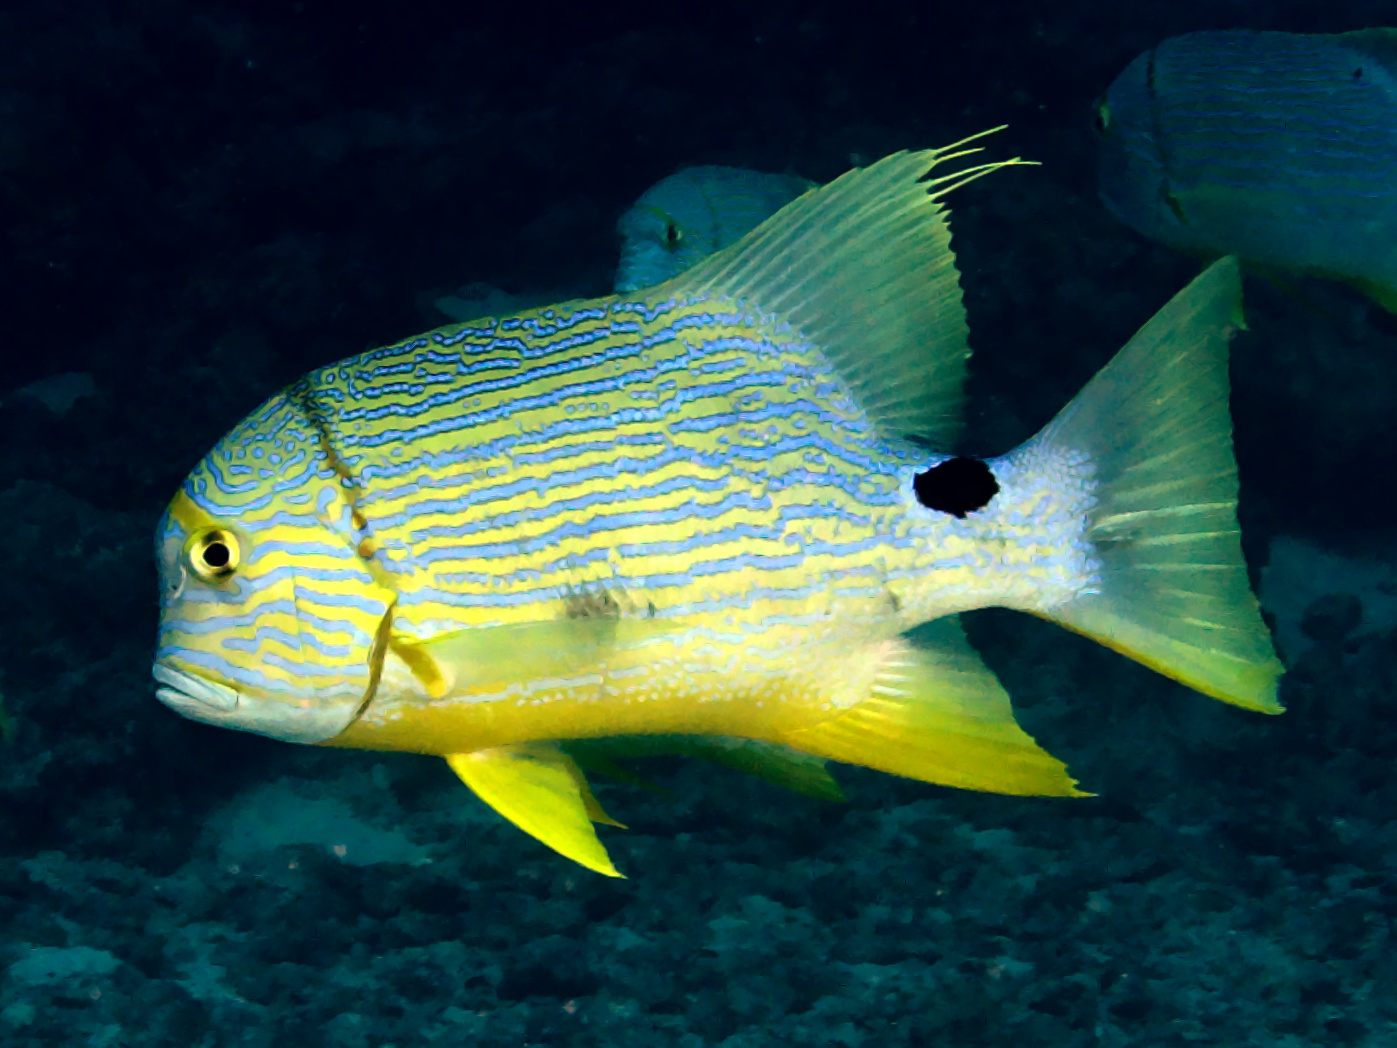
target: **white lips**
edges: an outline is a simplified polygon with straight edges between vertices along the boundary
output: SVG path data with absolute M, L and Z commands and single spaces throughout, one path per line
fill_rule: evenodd
M 196 719 L 204 719 L 195 712 L 202 707 L 214 714 L 227 714 L 236 710 L 239 704 L 239 696 L 235 689 L 183 673 L 157 663 L 153 666 L 152 674 L 156 681 L 166 686 L 157 689 L 157 698 L 168 706 Z
M 161 702 L 187 718 L 221 727 L 252 732 L 289 742 L 307 744 L 325 741 L 339 734 L 356 718 L 359 704 L 354 702 L 319 706 L 309 701 L 302 704 L 289 697 L 267 699 L 241 693 L 232 688 L 156 662 L 151 673 L 159 685 L 155 695 Z

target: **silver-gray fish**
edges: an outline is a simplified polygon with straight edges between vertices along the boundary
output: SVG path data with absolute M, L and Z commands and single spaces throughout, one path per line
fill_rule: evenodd
M 1101 198 L 1110 211 L 1140 233 L 1176 248 L 1208 256 L 1235 254 L 1254 263 L 1347 280 L 1390 310 L 1397 311 L 1397 29 L 1371 29 L 1336 35 L 1302 35 L 1276 32 L 1214 31 L 1191 33 L 1167 39 L 1129 63 L 1098 104 L 1096 122 L 1101 139 L 1099 185 Z
M 627 292 L 657 284 L 676 276 L 706 256 L 733 243 L 815 184 L 800 177 L 719 166 L 699 166 L 684 169 L 649 187 L 617 223 L 623 247 L 613 290 Z

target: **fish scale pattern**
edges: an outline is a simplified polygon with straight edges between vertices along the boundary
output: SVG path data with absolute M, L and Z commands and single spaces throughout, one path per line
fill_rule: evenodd
M 1166 161 L 1174 171 L 1189 172 L 1189 179 L 1260 192 L 1280 185 L 1289 193 L 1312 187 L 1306 196 L 1331 200 L 1338 207 L 1346 199 L 1390 199 L 1397 168 L 1393 128 L 1382 117 L 1397 97 L 1397 78 L 1378 62 L 1324 37 L 1274 33 L 1218 32 L 1189 34 L 1163 41 L 1150 55 L 1151 92 L 1157 100 L 1155 116 Z M 1284 170 L 1257 165 L 1257 155 L 1279 136 L 1287 143 L 1289 163 Z M 1266 105 L 1257 105 L 1258 92 L 1264 90 Z M 1213 122 L 1199 121 L 1198 113 L 1209 113 Z
M 501 625 L 557 616 L 550 606 L 589 590 L 615 591 L 623 606 L 666 618 L 718 611 L 758 616 L 809 611 L 811 601 L 877 600 L 888 572 L 916 561 L 917 536 L 893 519 L 902 499 L 899 484 L 918 453 L 881 442 L 817 349 L 775 322 L 729 301 L 699 297 L 650 302 L 615 299 L 447 329 L 353 358 L 311 377 L 315 398 L 328 421 L 332 444 L 361 489 L 358 500 L 379 557 L 399 593 L 398 628 L 427 637 L 448 617 L 457 627 Z
M 879 433 L 820 348 L 789 326 L 745 303 L 706 292 L 639 299 L 620 296 L 443 328 L 314 371 L 237 427 L 194 472 L 166 525 L 167 542 L 235 515 L 248 555 L 237 577 L 166 618 L 162 652 L 237 686 L 284 693 L 321 678 L 325 698 L 369 694 L 378 664 L 370 652 L 385 643 L 433 682 L 438 672 L 409 648 L 463 633 L 491 639 L 448 662 L 478 668 L 479 676 L 441 682 L 479 702 L 540 688 L 555 696 L 590 690 L 604 658 L 606 679 L 655 697 L 762 694 L 778 677 L 813 701 L 853 701 L 865 693 L 878 661 L 850 657 L 918 622 L 993 601 L 1034 608 L 1070 599 L 1091 572 L 1078 532 L 1087 467 L 1066 462 L 1073 481 L 1062 488 L 1012 454 L 995 465 L 1003 482 L 1001 524 L 925 511 L 915 501 L 912 476 L 945 458 Z M 542 627 L 529 643 L 557 662 L 551 671 L 501 661 L 500 647 L 524 636 L 493 631 Z M 622 633 L 551 632 L 548 625 L 581 617 L 649 623 Z M 375 709 L 395 693 L 413 702 L 414 685 L 389 664 L 393 685 L 380 690 Z
M 1391 30 L 1374 30 L 1334 35 L 1238 31 L 1205 31 L 1168 38 L 1130 63 L 1105 95 L 1100 191 L 1105 205 L 1128 225 L 1175 248 L 1207 255 L 1237 254 L 1253 262 L 1353 280 L 1386 305 L 1397 277 L 1397 79 Z

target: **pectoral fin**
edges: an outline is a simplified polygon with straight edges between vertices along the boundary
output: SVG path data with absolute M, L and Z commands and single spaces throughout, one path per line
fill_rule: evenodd
M 948 618 L 929 625 L 926 643 L 893 642 L 887 645 L 876 684 L 868 698 L 821 724 L 784 735 L 782 741 L 805 752 L 925 781 L 981 791 L 1023 795 L 1082 796 L 1062 763 L 1038 746 L 1016 723 L 1007 693 L 968 642 L 957 620 Z
M 446 756 L 447 763 L 474 793 L 511 822 L 567 858 L 604 875 L 621 878 L 592 827 L 593 821 L 621 826 L 606 814 L 591 792 L 577 763 L 551 743 L 530 743 Z
M 672 624 L 652 619 L 592 617 L 572 619 L 564 618 L 513 625 L 463 630 L 424 642 L 395 638 L 392 651 L 404 660 L 431 698 L 495 689 L 523 681 L 575 681 L 629 656 L 633 647 L 673 630 Z

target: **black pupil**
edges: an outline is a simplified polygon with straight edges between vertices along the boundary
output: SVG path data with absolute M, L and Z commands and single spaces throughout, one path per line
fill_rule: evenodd
M 957 457 L 948 460 L 914 477 L 914 494 L 923 506 L 962 518 L 968 513 L 984 508 L 1000 489 L 988 465 L 980 459 Z
M 227 566 L 230 560 L 230 550 L 224 543 L 215 541 L 208 544 L 203 550 L 203 559 L 209 567 L 217 569 Z
M 672 246 L 678 243 L 680 236 L 679 230 L 675 224 L 671 223 L 666 226 L 665 233 L 665 240 L 668 245 Z

